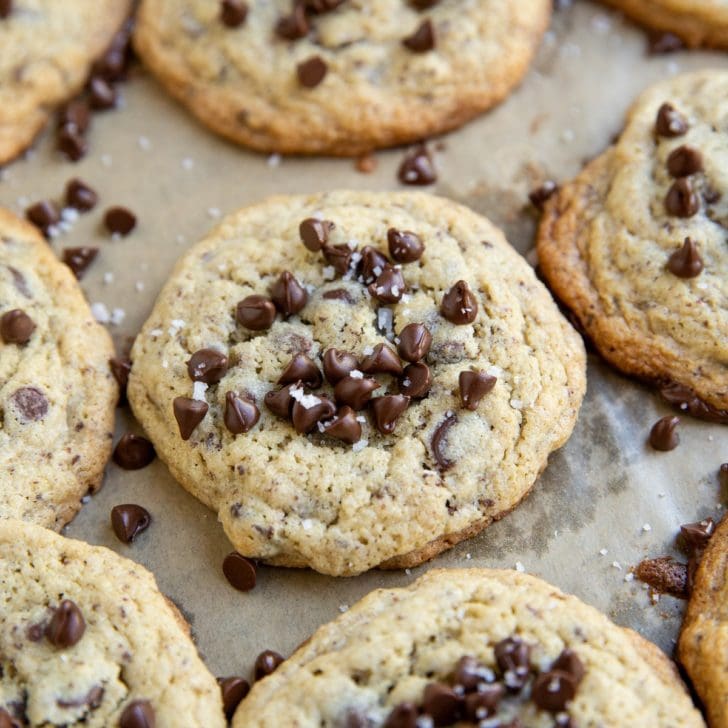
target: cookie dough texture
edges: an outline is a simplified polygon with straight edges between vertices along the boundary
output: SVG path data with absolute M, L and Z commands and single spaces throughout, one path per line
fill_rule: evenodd
M 573 311 L 603 356 L 622 371 L 657 383 L 676 382 L 693 390 L 703 401 L 719 410 L 728 410 L 728 247 L 725 240 L 728 223 L 728 140 L 724 132 L 728 121 L 728 73 L 710 70 L 675 77 L 645 90 L 632 108 L 620 139 L 548 202 L 539 232 L 538 249 L 541 270 L 555 292 Z M 685 144 L 701 152 L 704 171 L 692 176 L 700 208 L 694 216 L 683 218 L 667 214 L 664 200 L 674 180 L 667 172 L 667 159 L 672 151 Z M 687 236 L 695 242 L 705 267 L 697 277 L 685 279 L 676 276 L 666 268 L 671 255 L 681 247 Z M 670 102 L 690 124 L 686 134 L 672 138 L 656 137 L 655 122 L 661 104 Z
M 69 2 L 54 0 L 13 0 L 11 14 L 0 22 L 0 164 L 10 160 L 31 144 L 36 135 L 48 121 L 55 107 L 79 93 L 82 89 L 94 60 L 102 54 L 132 8 L 132 0 L 76 0 Z
M 208 0 L 142 0 L 134 43 L 140 56 L 165 87 L 211 129 L 236 142 L 267 152 L 355 155 L 379 147 L 396 145 L 455 128 L 502 100 L 523 77 L 550 18 L 550 0 L 442 0 L 429 10 L 418 12 L 407 0 L 348 0 L 335 11 L 314 17 L 312 34 L 294 42 L 280 38 L 273 32 L 278 18 L 291 12 L 292 0 L 255 0 L 247 2 L 249 9 L 245 24 L 235 29 L 225 26 L 219 18 L 219 3 Z M 314 89 L 300 86 L 296 72 L 298 63 L 319 55 L 329 67 L 324 81 Z M 437 46 L 430 52 L 414 53 L 401 44 L 428 17 L 434 25 Z
M 638 22 L 657 31 L 676 33 L 689 47 L 707 46 L 711 47 L 728 48 L 728 1 L 724 0 L 602 0 L 608 4 L 620 10 Z
M 679 657 L 706 709 L 710 726 L 717 728 L 728 725 L 728 518 L 724 516 L 701 559 L 696 575 L 694 587 L 685 617 L 679 643 Z
M 273 198 L 233 214 L 179 262 L 135 344 L 128 395 L 136 415 L 177 481 L 216 512 L 238 552 L 283 566 L 309 566 L 327 574 L 353 575 L 378 565 L 399 568 L 415 565 L 477 532 L 518 504 L 546 464 L 548 454 L 563 444 L 571 433 L 585 388 L 585 356 L 582 344 L 531 269 L 490 222 L 461 206 L 426 194 L 337 192 L 322 195 Z M 402 266 L 404 278 L 412 289 L 409 298 L 391 307 L 394 334 L 411 322 L 425 323 L 434 338 L 427 360 L 434 379 L 429 398 L 414 402 L 399 420 L 394 435 L 384 436 L 364 424 L 365 446 L 359 450 L 318 435 L 297 435 L 290 423 L 275 418 L 262 403 L 293 355 L 301 351 L 316 359 L 329 347 L 347 350 L 361 358 L 365 349 L 388 341 L 377 328 L 378 308 L 357 280 L 325 280 L 327 264 L 320 254 L 309 252 L 299 240 L 298 223 L 315 213 L 335 223 L 329 243 L 371 245 L 385 252 L 389 227 L 418 233 L 427 248 L 419 262 Z M 287 269 L 310 288 L 309 302 L 299 315 L 277 320 L 267 332 L 252 334 L 234 322 L 235 303 L 251 294 L 266 295 L 271 282 Z M 203 393 L 210 410 L 187 443 L 181 439 L 173 414 L 172 399 L 194 395 L 186 364 L 194 351 L 211 346 L 225 353 L 231 363 L 223 380 Z M 472 325 L 453 326 L 438 313 L 444 291 L 463 278 L 478 297 L 479 315 Z M 230 390 L 255 398 L 261 412 L 260 422 L 247 434 L 234 436 L 222 424 L 226 393 Z M 459 405 L 458 374 L 471 367 L 495 372 L 499 381 L 475 413 Z M 444 441 L 443 454 L 454 465 L 440 472 L 432 452 L 432 436 L 451 411 L 457 418 Z M 382 395 L 392 380 L 380 376 Z
M 187 726 L 225 726 L 219 687 L 199 658 L 185 622 L 158 589 L 151 572 L 107 549 L 61 537 L 40 527 L 13 520 L 0 521 L 0 699 L 0 706 L 29 726 L 118 726 L 121 713 L 134 700 L 148 700 L 154 709 L 157 728 L 179 727 L 182 715 Z M 81 611 L 86 625 L 82 638 L 73 647 L 57 648 L 43 636 L 34 641 L 28 631 L 42 632 L 61 600 L 71 599 Z M 96 695 L 98 706 L 89 705 L 88 695 Z
M 470 654 L 489 667 L 495 667 L 493 645 L 515 634 L 533 646 L 532 663 L 547 668 L 565 647 L 575 651 L 587 671 L 568 712 L 576 724 L 582 728 L 648 726 L 656 728 L 682 728 L 705 726 L 670 661 L 652 644 L 630 630 L 616 626 L 600 612 L 539 579 L 512 571 L 474 569 L 466 570 L 432 570 L 407 588 L 373 591 L 335 621 L 322 627 L 269 678 L 257 683 L 234 717 L 233 728 L 273 725 L 276 718 L 295 728 L 331 727 L 344 725 L 347 712 L 351 709 L 370 718 L 372 726 L 380 726 L 393 707 L 404 701 L 419 702 L 426 684 L 447 679 L 459 658 Z M 520 721 L 531 728 L 553 727 L 553 717 L 538 710 L 529 702 L 521 707 Z
M 108 363 L 114 349 L 107 333 L 94 319 L 75 278 L 67 267 L 59 262 L 37 229 L 0 208 L 0 315 L 21 308 L 37 326 L 27 345 L 5 344 L 0 338 L 0 518 L 17 518 L 58 530 L 71 520 L 80 507 L 82 497 L 100 487 L 104 468 L 110 453 L 115 406 L 118 394 Z M 22 393 L 29 390 L 37 408 L 29 407 Z

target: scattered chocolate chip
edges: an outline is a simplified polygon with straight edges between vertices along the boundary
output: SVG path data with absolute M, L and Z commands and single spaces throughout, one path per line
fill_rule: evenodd
M 126 392 L 128 384 L 128 380 L 131 369 L 131 361 L 127 358 L 114 357 L 108 361 L 113 375 L 119 386 L 120 394 L 120 401 L 123 401 L 126 397 Z
M 377 344 L 370 355 L 365 356 L 361 363 L 361 371 L 368 374 L 380 373 L 385 374 L 401 375 L 403 370 L 399 357 L 391 347 L 385 344 Z
M 247 4 L 241 0 L 222 0 L 221 5 L 220 17 L 224 25 L 231 28 L 236 28 L 243 24 L 247 18 L 248 10 Z
M 405 47 L 414 52 L 419 53 L 427 52 L 433 50 L 435 46 L 435 34 L 431 19 L 425 19 L 413 33 L 405 38 L 402 42 Z
M 313 252 L 318 252 L 327 244 L 331 230 L 335 227 L 333 222 L 326 220 L 321 220 L 314 218 L 306 218 L 299 224 L 299 233 L 302 241 L 306 248 Z
M 205 348 L 194 352 L 187 363 L 187 371 L 190 378 L 194 381 L 198 381 L 203 382 L 209 385 L 217 384 L 226 375 L 228 368 L 228 358 L 220 352 L 211 348 Z
M 183 440 L 188 440 L 195 429 L 205 417 L 210 406 L 205 402 L 185 397 L 176 397 L 173 401 L 173 409 L 174 415 L 179 427 L 180 434 Z
M 87 212 L 94 208 L 98 200 L 98 195 L 94 190 L 80 179 L 72 179 L 67 183 L 65 198 L 68 206 L 82 212 Z
M 341 404 L 347 405 L 357 411 L 365 408 L 371 398 L 372 393 L 381 386 L 376 379 L 356 378 L 350 376 L 346 376 L 337 383 L 334 389 L 334 396 L 337 402 Z
M 419 716 L 419 710 L 413 703 L 405 702 L 394 707 L 388 716 L 384 724 L 383 728 L 417 728 L 417 724 Z
M 136 226 L 137 222 L 136 216 L 129 209 L 119 206 L 115 206 L 107 210 L 104 216 L 104 222 L 106 227 L 110 233 L 125 236 L 132 232 Z
M 409 365 L 404 369 L 399 382 L 400 393 L 408 396 L 413 399 L 420 399 L 424 397 L 429 393 L 432 383 L 432 375 L 428 366 L 422 362 L 418 362 Z
M 649 438 L 649 442 L 653 449 L 660 451 L 669 451 L 675 449 L 679 443 L 679 436 L 676 430 L 680 420 L 677 416 L 667 416 L 658 420 L 651 429 Z
M 146 700 L 135 700 L 127 705 L 120 717 L 119 722 L 119 728 L 155 728 L 156 721 L 155 712 L 150 702 Z
M 691 238 L 686 237 L 682 247 L 671 254 L 668 260 L 667 266 L 670 272 L 679 277 L 687 279 L 696 277 L 702 272 L 704 265 L 695 243 Z
M 233 392 L 226 392 L 226 405 L 224 415 L 224 421 L 226 428 L 234 435 L 246 433 L 253 428 L 260 418 L 260 411 L 254 402 Z
M 71 101 L 63 107 L 59 115 L 59 129 L 68 126 L 73 126 L 78 133 L 83 134 L 88 128 L 90 124 L 91 116 L 90 110 L 88 104 L 82 100 L 79 99 Z
M 359 266 L 359 274 L 365 284 L 369 284 L 375 281 L 390 264 L 390 262 L 385 255 L 375 248 L 371 246 L 365 246 L 361 252 L 361 260 Z
M 264 401 L 265 405 L 272 413 L 281 418 L 288 419 L 291 415 L 291 411 L 294 401 L 290 393 L 290 386 L 285 386 L 278 390 L 272 390 L 265 394 Z
M 91 107 L 95 110 L 107 110 L 115 107 L 118 100 L 118 95 L 115 87 L 102 77 L 93 77 L 89 83 L 89 100 Z
M 332 246 L 325 245 L 322 249 L 323 254 L 328 264 L 332 266 L 339 275 L 345 275 L 349 270 L 351 262 L 353 251 L 347 244 L 341 244 Z
M 575 697 L 577 689 L 577 683 L 570 674 L 556 669 L 539 674 L 535 679 L 532 688 L 531 697 L 537 707 L 548 712 L 555 713 L 563 711 L 568 703 Z
M 420 259 L 424 251 L 424 245 L 420 237 L 412 231 L 400 231 L 394 228 L 389 228 L 387 235 L 389 252 L 393 259 L 400 263 L 410 263 Z
M 86 139 L 74 125 L 68 124 L 60 128 L 57 137 L 57 148 L 62 153 L 71 161 L 78 161 L 86 155 L 88 150 L 88 145 Z
M 376 279 L 374 283 L 372 283 L 368 286 L 368 290 L 371 296 L 382 303 L 391 304 L 399 302 L 406 291 L 406 285 L 403 277 L 402 272 L 399 268 L 388 266 Z
M 22 387 L 15 391 L 11 398 L 11 400 L 25 421 L 40 421 L 46 416 L 49 406 L 47 398 L 42 391 L 34 387 Z
M 473 411 L 477 410 L 482 398 L 494 388 L 498 378 L 483 371 L 474 371 L 468 370 L 462 371 L 459 375 L 459 385 L 461 401 L 464 408 Z
M 306 291 L 290 272 L 284 271 L 278 278 L 271 288 L 271 297 L 277 309 L 286 317 L 300 312 L 305 306 L 308 300 L 308 295 Z
M 362 431 L 361 425 L 357 420 L 355 411 L 351 407 L 343 406 L 338 410 L 335 418 L 324 425 L 324 434 L 340 440 L 349 444 L 353 444 L 360 440 Z
M 431 444 L 433 455 L 440 470 L 445 471 L 452 467 L 454 463 L 444 456 L 442 449 L 450 429 L 457 421 L 457 416 L 453 414 L 448 414 L 442 422 L 437 427 L 432 435 Z
M 151 522 L 151 514 L 144 508 L 136 504 L 121 504 L 112 508 L 111 513 L 111 522 L 112 528 L 115 534 L 120 541 L 126 544 L 132 543 L 137 536 L 148 528 Z
M 664 103 L 659 109 L 657 114 L 655 130 L 658 135 L 669 138 L 678 137 L 684 135 L 688 130 L 688 123 L 684 116 L 669 103 Z
M 458 722 L 462 711 L 462 698 L 448 685 L 441 683 L 430 683 L 424 688 L 422 708 L 424 712 L 432 718 L 434 726 L 449 726 Z
M 26 210 L 26 218 L 46 235 L 47 235 L 51 227 L 57 224 L 60 220 L 60 213 L 56 205 L 51 201 L 46 200 L 34 204 Z
M 36 328 L 36 325 L 29 315 L 20 309 L 14 309 L 7 312 L 0 317 L 0 336 L 5 344 L 12 344 L 23 345 L 27 344 Z
M 292 423 L 297 433 L 302 434 L 306 434 L 312 431 L 320 421 L 329 419 L 335 415 L 336 408 L 333 402 L 326 397 L 315 397 L 319 401 L 308 408 L 298 401 L 294 401 L 291 416 Z
M 0 0 L 0 18 L 6 19 L 11 14 L 13 7 L 13 0 Z
M 65 598 L 54 611 L 53 615 L 45 630 L 45 636 L 52 645 L 61 648 L 68 648 L 77 644 L 83 636 L 86 627 L 84 618 L 78 606 L 72 601 Z
M 433 184 L 437 179 L 436 173 L 432 159 L 425 145 L 422 143 L 406 154 L 398 170 L 398 179 L 402 184 L 423 186 Z
M 470 289 L 468 285 L 464 280 L 460 280 L 445 293 L 442 300 L 440 311 L 443 317 L 447 320 L 456 325 L 463 325 L 472 323 L 477 318 L 478 308 L 477 298 Z
M 554 180 L 548 179 L 541 186 L 533 190 L 529 194 L 529 200 L 534 207 L 539 210 L 543 210 L 545 204 L 558 190 L 558 185 Z
M 692 175 L 703 170 L 702 154 L 696 149 L 686 145 L 682 145 L 671 152 L 667 160 L 667 168 L 670 175 L 676 178 L 680 178 Z
M 71 269 L 77 279 L 81 279 L 84 273 L 94 260 L 98 253 L 98 248 L 85 246 L 81 247 L 67 248 L 63 250 L 62 261 Z
M 300 84 L 307 88 L 313 88 L 321 84 L 327 74 L 328 68 L 326 63 L 320 56 L 316 55 L 302 62 L 297 65 L 297 75 Z
M 679 598 L 686 598 L 688 594 L 688 582 L 687 565 L 676 561 L 671 557 L 665 556 L 652 559 L 645 559 L 634 569 L 635 577 L 647 584 L 659 593 L 672 595 Z
M 300 382 L 309 385 L 313 388 L 319 387 L 322 382 L 321 372 L 315 362 L 308 356 L 302 353 L 297 353 L 287 366 L 279 378 L 278 383 L 283 385 L 288 384 L 293 384 Z
M 355 162 L 355 167 L 358 172 L 365 174 L 371 174 L 377 169 L 378 163 L 376 158 L 373 154 L 369 153 L 358 157 Z
M 126 470 L 136 470 L 141 469 L 149 465 L 155 458 L 156 454 L 153 446 L 151 442 L 145 438 L 131 433 L 125 433 L 118 442 L 113 453 L 113 461 L 120 467 Z
M 275 29 L 276 34 L 284 39 L 294 41 L 302 38 L 308 35 L 310 28 L 308 20 L 306 16 L 306 9 L 304 4 L 300 2 L 296 2 L 293 6 L 291 13 L 279 18 L 276 24 Z
M 519 692 L 527 682 L 530 670 L 530 660 L 531 648 L 518 637 L 509 637 L 496 644 L 493 649 L 497 664 L 503 674 L 505 685 L 510 692 Z
M 415 363 L 427 356 L 432 342 L 432 337 L 429 331 L 423 324 L 417 323 L 410 323 L 402 329 L 399 335 L 398 351 L 401 358 L 409 362 Z
M 255 661 L 254 669 L 255 681 L 260 680 L 271 674 L 284 662 L 284 658 L 277 652 L 269 650 L 265 650 L 259 654 Z
M 240 677 L 234 676 L 224 678 L 219 678 L 218 681 L 222 695 L 224 712 L 228 721 L 231 721 L 234 713 L 240 703 L 247 695 L 250 689 L 248 681 Z
M 331 348 L 324 353 L 323 360 L 323 366 L 324 374 L 328 382 L 334 385 L 342 379 L 358 368 L 359 364 L 356 358 L 350 353 L 333 348 Z
M 648 53 L 651 55 L 660 55 L 672 53 L 681 50 L 685 48 L 684 44 L 681 38 L 673 33 L 658 31 L 649 33 L 648 38 Z
M 225 576 L 231 585 L 236 589 L 240 591 L 250 591 L 256 586 L 256 570 L 253 562 L 236 552 L 230 552 L 223 561 L 222 569 Z
M 715 530 L 715 523 L 713 519 L 709 517 L 699 522 L 689 523 L 680 526 L 680 534 L 687 549 L 691 555 L 704 549 L 708 543 Z
M 276 309 L 275 305 L 269 298 L 259 295 L 252 295 L 245 298 L 238 303 L 236 307 L 236 321 L 243 326 L 254 331 L 261 331 L 270 328 L 276 317 Z
M 387 395 L 375 398 L 370 401 L 375 426 L 380 433 L 387 435 L 393 433 L 399 418 L 409 405 L 411 399 L 407 396 L 399 394 L 395 395 Z
M 728 424 L 728 410 L 720 410 L 698 398 L 691 388 L 676 382 L 666 382 L 660 388 L 660 394 L 667 403 L 676 407 L 682 412 L 686 412 L 695 417 L 722 424 Z

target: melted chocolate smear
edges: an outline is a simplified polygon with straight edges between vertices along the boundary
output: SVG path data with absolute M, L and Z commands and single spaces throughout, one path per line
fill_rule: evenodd
M 447 459 L 442 453 L 442 449 L 450 429 L 457 421 L 457 416 L 454 414 L 449 414 L 438 426 L 432 436 L 431 443 L 431 448 L 439 469 L 444 472 L 449 469 L 454 465 L 453 461 Z

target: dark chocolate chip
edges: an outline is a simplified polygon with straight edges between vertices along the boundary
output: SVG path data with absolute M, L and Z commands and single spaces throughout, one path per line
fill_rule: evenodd
M 648 53 L 651 55 L 659 55 L 672 53 L 684 49 L 685 45 L 680 37 L 672 33 L 663 31 L 657 31 L 648 33 Z
M 676 178 L 686 177 L 703 170 L 702 154 L 696 149 L 686 145 L 682 145 L 671 152 L 667 160 L 667 168 L 670 175 Z
M 570 675 L 577 685 L 581 682 L 586 672 L 586 670 L 581 660 L 575 652 L 569 648 L 565 648 L 551 666 L 551 670 L 560 670 Z
M 698 398 L 694 391 L 690 388 L 677 382 L 666 382 L 660 388 L 660 393 L 664 400 L 682 411 L 690 414 L 695 417 L 722 424 L 728 424 L 728 410 L 720 410 Z
M 98 201 L 98 195 L 94 190 L 80 179 L 72 179 L 67 183 L 65 197 L 67 206 L 71 207 L 82 212 L 87 212 L 94 208 Z
M 474 656 L 465 655 L 458 660 L 454 669 L 452 679 L 454 685 L 462 687 L 465 692 L 470 692 L 475 690 L 482 683 L 486 682 L 485 676 L 488 674 L 488 670 Z
M 438 4 L 441 0 L 410 0 L 410 4 L 418 10 L 422 10 L 431 8 Z
M 464 408 L 473 411 L 477 410 L 482 398 L 494 388 L 498 378 L 483 371 L 474 371 L 468 370 L 462 371 L 459 375 L 459 385 L 461 401 Z
M 37 421 L 41 420 L 46 416 L 49 406 L 48 401 L 44 393 L 36 387 L 22 387 L 15 391 L 11 398 L 11 400 L 25 421 Z
M 155 712 L 150 702 L 146 700 L 135 700 L 127 705 L 120 716 L 119 723 L 119 728 L 155 728 L 156 723 Z
M 183 440 L 188 440 L 195 429 L 204 418 L 210 406 L 205 402 L 185 397 L 176 397 L 173 401 L 173 409 L 174 415 L 179 427 L 180 434 Z
M 88 144 L 85 138 L 79 130 L 73 124 L 65 124 L 59 131 L 57 137 L 57 149 L 71 161 L 77 161 L 84 157 L 88 151 Z
M 46 235 L 50 228 L 55 225 L 60 221 L 60 213 L 56 205 L 51 201 L 46 200 L 34 204 L 26 210 L 26 218 L 37 227 Z
M 347 304 L 351 304 L 355 303 L 355 300 L 350 293 L 350 292 L 342 288 L 324 291 L 322 298 L 326 300 L 332 300 L 341 301 Z
M 494 646 L 494 653 L 497 664 L 503 675 L 505 684 L 509 691 L 516 692 L 520 691 L 527 682 L 530 670 L 530 658 L 531 648 L 518 637 L 510 637 L 501 641 Z
M 84 273 L 94 260 L 98 253 L 98 248 L 85 246 L 81 247 L 67 248 L 63 250 L 62 261 L 71 269 L 77 279 L 81 279 Z
M 371 728 L 372 723 L 366 716 L 365 714 L 355 709 L 349 709 L 345 715 L 343 723 L 339 724 L 344 728 Z
M 452 414 L 448 414 L 442 422 L 437 427 L 432 435 L 431 444 L 433 454 L 439 469 L 445 471 L 452 467 L 454 463 L 446 458 L 443 453 L 442 449 L 450 429 L 457 421 L 456 415 Z
M 306 291 L 290 272 L 286 271 L 280 274 L 280 275 L 271 288 L 271 297 L 278 310 L 286 317 L 300 312 L 305 306 L 308 300 L 308 295 Z
M 14 309 L 7 312 L 0 317 L 0 336 L 5 344 L 12 344 L 23 345 L 27 344 L 36 328 L 36 325 L 29 315 L 20 309 Z
M 299 224 L 299 232 L 301 240 L 307 249 L 313 252 L 318 252 L 327 244 L 331 230 L 335 227 L 333 222 L 326 220 L 321 220 L 314 218 L 306 218 Z
M 409 362 L 413 363 L 425 358 L 429 352 L 432 341 L 432 337 L 429 331 L 423 324 L 417 323 L 410 323 L 402 329 L 399 335 L 398 351 L 401 358 Z
M 339 275 L 344 275 L 348 272 L 351 265 L 351 261 L 353 252 L 352 248 L 346 244 L 340 244 L 332 246 L 326 245 L 322 248 L 322 252 L 328 264 L 334 268 Z
M 375 398 L 370 401 L 375 426 L 380 433 L 387 435 L 394 433 L 398 419 L 405 411 L 409 405 L 411 399 L 407 396 L 398 394 L 396 395 L 387 395 Z
M 383 728 L 417 728 L 417 723 L 419 715 L 418 708 L 413 703 L 405 702 L 394 707 L 388 716 L 384 724 Z
M 400 263 L 410 263 L 420 259 L 424 251 L 424 245 L 421 239 L 416 233 L 409 231 L 400 231 L 394 228 L 389 228 L 387 235 L 389 252 L 393 259 Z
M 402 44 L 410 50 L 417 53 L 423 53 L 433 50 L 435 46 L 435 34 L 431 19 L 427 19 L 422 22 L 412 34 L 403 39 Z
M 315 14 L 323 14 L 332 11 L 341 5 L 345 0 L 300 0 L 308 11 Z
M 131 361 L 125 357 L 115 357 L 109 360 L 110 369 L 119 387 L 120 395 L 120 402 L 126 398 L 126 392 L 128 384 L 128 380 L 131 369 Z
M 468 285 L 464 280 L 460 280 L 444 294 L 440 309 L 442 316 L 453 324 L 460 325 L 470 324 L 476 319 L 478 311 L 477 297 L 473 294 Z
M 381 303 L 390 304 L 399 302 L 407 289 L 402 272 L 398 267 L 387 266 L 384 270 L 368 288 L 370 295 Z
M 424 688 L 422 708 L 425 714 L 429 715 L 432 719 L 434 726 L 448 726 L 457 723 L 461 715 L 462 709 L 462 698 L 448 685 L 441 683 L 430 683 Z
M 494 715 L 497 711 L 499 703 L 505 693 L 505 689 L 501 684 L 497 683 L 490 684 L 480 683 L 477 691 L 466 695 L 465 700 L 465 717 L 469 720 L 477 723 L 487 717 Z
M 254 402 L 233 392 L 226 392 L 226 403 L 224 415 L 224 421 L 226 428 L 234 435 L 246 433 L 253 428 L 260 418 L 260 411 Z
M 375 281 L 382 273 L 385 269 L 391 265 L 387 257 L 374 247 L 370 246 L 365 246 L 361 252 L 361 260 L 359 266 L 359 274 L 362 280 L 365 284 L 369 284 Z
M 570 674 L 557 669 L 553 669 L 537 676 L 532 687 L 531 697 L 537 707 L 548 712 L 555 713 L 563 711 L 568 703 L 575 697 L 577 689 L 577 683 Z
M 360 378 L 355 378 L 350 376 L 346 376 L 337 383 L 334 389 L 334 395 L 337 402 L 341 404 L 347 405 L 357 411 L 365 408 L 371 398 L 372 393 L 381 386 L 376 379 Z
M 652 427 L 649 438 L 649 442 L 653 449 L 660 451 L 669 451 L 674 449 L 678 446 L 680 438 L 677 432 L 677 427 L 681 420 L 676 416 L 667 416 L 658 420 Z
M 137 536 L 148 528 L 151 523 L 151 514 L 144 508 L 136 504 L 121 504 L 112 508 L 111 513 L 111 522 L 112 528 L 115 534 L 120 541 L 127 544 L 132 543 Z
M 120 467 L 126 470 L 136 470 L 141 469 L 149 465 L 155 458 L 156 454 L 153 446 L 151 442 L 145 438 L 131 433 L 125 433 L 118 442 L 113 453 L 113 461 Z
M 79 642 L 83 635 L 86 627 L 84 618 L 78 606 L 72 601 L 65 598 L 54 611 L 52 617 L 45 630 L 46 637 L 50 643 L 59 648 L 70 648 Z
M 259 654 L 255 661 L 254 669 L 255 681 L 260 680 L 271 674 L 284 662 L 284 658 L 277 652 L 269 650 L 265 650 Z
M 328 71 L 328 67 L 325 61 L 319 56 L 315 55 L 297 65 L 297 75 L 300 84 L 307 88 L 313 88 L 322 83 Z
M 695 243 L 691 238 L 687 237 L 684 241 L 683 246 L 670 255 L 667 266 L 669 271 L 678 277 L 687 279 L 696 277 L 702 272 L 704 265 Z
M 431 158 L 429 152 L 424 144 L 417 146 L 406 154 L 398 170 L 398 179 L 402 184 L 422 186 L 433 184 L 437 179 L 436 172 Z
M 353 444 L 360 440 L 362 431 L 361 424 L 357 421 L 355 412 L 351 407 L 343 406 L 338 410 L 335 418 L 324 425 L 324 433 L 329 436 L 349 444 Z
M 302 353 L 298 353 L 293 358 L 281 375 L 277 384 L 293 384 L 299 382 L 309 385 L 313 388 L 319 387 L 322 382 L 322 375 L 316 363 L 309 357 Z
M 222 569 L 225 576 L 231 585 L 236 589 L 240 591 L 250 591 L 256 586 L 256 570 L 253 562 L 236 552 L 230 552 L 223 561 Z
M 305 434 L 311 432 L 316 426 L 318 422 L 332 418 L 335 414 L 336 408 L 333 402 L 326 397 L 316 397 L 319 401 L 308 408 L 298 401 L 294 401 L 291 415 L 291 419 L 295 430 L 300 434 Z
M 90 124 L 91 116 L 90 110 L 88 104 L 83 100 L 78 99 L 69 102 L 66 106 L 63 107 L 60 113 L 58 123 L 60 129 L 66 126 L 73 126 L 78 133 L 83 134 L 88 128 Z
M 277 22 L 275 28 L 276 34 L 282 38 L 293 41 L 304 37 L 309 33 L 310 27 L 306 14 L 306 9 L 304 3 L 300 2 L 295 2 L 290 14 L 280 17 Z
M 333 348 L 331 348 L 324 353 L 323 360 L 323 366 L 324 374 L 328 382 L 334 385 L 352 372 L 358 368 L 359 364 L 356 358 L 350 353 Z
M 534 207 L 539 210 L 543 210 L 545 204 L 558 190 L 558 184 L 553 180 L 547 180 L 540 186 L 529 193 L 529 200 Z
M 89 100 L 91 107 L 95 110 L 107 110 L 115 107 L 118 101 L 118 95 L 114 86 L 102 77 L 98 76 L 92 78 L 89 83 Z
M 220 14 L 221 19 L 224 25 L 231 28 L 235 28 L 241 26 L 246 20 L 248 12 L 248 7 L 246 3 L 241 0 L 222 0 Z
M 414 399 L 420 399 L 424 397 L 429 393 L 432 383 L 432 375 L 428 366 L 424 362 L 419 362 L 408 365 L 404 370 L 401 376 L 399 383 L 400 392 Z
M 110 233 L 125 236 L 132 232 L 136 226 L 137 222 L 136 216 L 129 209 L 119 206 L 115 206 L 107 210 L 104 216 L 104 222 L 106 227 Z
M 249 692 L 250 688 L 249 682 L 241 677 L 233 676 L 225 678 L 219 678 L 218 681 L 222 695 L 224 712 L 228 721 L 232 720 L 233 714 L 242 700 L 246 697 Z
M 265 405 L 272 413 L 281 418 L 286 419 L 290 418 L 293 404 L 293 399 L 290 393 L 290 386 L 285 386 L 278 390 L 272 390 L 266 393 L 264 400 Z
M 13 0 L 0 0 L 0 18 L 6 19 L 12 13 L 13 5 Z
M 668 556 L 664 556 L 651 559 L 645 559 L 638 564 L 634 572 L 636 578 L 647 584 L 659 593 L 668 594 L 680 598 L 686 598 L 689 592 L 688 583 L 688 565 L 677 561 Z
M 368 374 L 382 373 L 391 374 L 398 376 L 402 374 L 403 369 L 399 357 L 391 347 L 385 344 L 377 344 L 370 355 L 365 356 L 361 363 L 361 371 Z
M 688 123 L 684 116 L 669 103 L 665 103 L 659 108 L 656 120 L 655 131 L 660 136 L 670 138 L 682 136 L 688 131 Z
M 194 352 L 187 363 L 187 371 L 190 378 L 194 381 L 198 381 L 203 382 L 209 385 L 217 384 L 226 375 L 228 368 L 228 358 L 220 352 L 211 348 L 205 348 Z
M 713 519 L 709 517 L 699 522 L 689 523 L 680 526 L 680 533 L 684 543 L 691 554 L 701 551 L 706 547 L 715 530 L 715 523 Z
M 252 295 L 245 298 L 238 303 L 236 307 L 236 318 L 237 322 L 249 329 L 255 331 L 267 330 L 274 322 L 276 315 L 276 307 L 272 300 L 266 297 L 259 295 Z

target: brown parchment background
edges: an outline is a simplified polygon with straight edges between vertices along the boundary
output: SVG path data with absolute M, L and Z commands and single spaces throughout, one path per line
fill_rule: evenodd
M 562 451 L 555 454 L 529 499 L 508 517 L 432 562 L 432 566 L 522 566 L 608 613 L 616 622 L 633 627 L 672 654 L 683 604 L 668 597 L 653 606 L 642 584 L 624 581 L 629 569 L 645 556 L 672 552 L 673 537 L 680 523 L 721 513 L 717 468 L 728 459 L 728 428 L 683 418 L 680 447 L 669 453 L 655 453 L 644 445 L 651 423 L 669 411 L 652 392 L 616 373 L 590 355 L 588 392 L 574 436 Z M 100 192 L 101 204 L 52 245 L 57 251 L 67 246 L 98 245 L 101 253 L 81 283 L 90 301 L 125 309 L 125 319 L 110 329 L 120 349 L 137 333 L 177 257 L 216 223 L 215 210 L 226 213 L 269 195 L 346 188 L 394 189 L 401 150 L 378 153 L 375 174 L 357 173 L 351 160 L 267 159 L 217 139 L 176 106 L 140 68 L 122 88 L 123 108 L 94 116 L 90 154 L 75 166 L 57 156 L 52 133 L 46 133 L 27 157 L 5 168 L 0 179 L 0 204 L 22 213 L 29 201 L 60 197 L 67 179 L 78 175 Z M 709 66 L 728 67 L 728 54 L 696 52 L 647 57 L 645 35 L 601 6 L 581 0 L 557 13 L 527 80 L 500 108 L 443 139 L 445 147 L 435 153 L 440 177 L 432 192 L 466 203 L 504 227 L 512 244 L 525 255 L 533 246 L 535 215 L 524 205 L 528 191 L 545 177 L 566 180 L 603 149 L 621 128 L 625 110 L 642 87 L 677 72 Z M 147 566 L 189 620 L 202 655 L 215 675 L 247 674 L 257 653 L 267 647 L 287 654 L 318 627 L 373 588 L 407 584 L 429 566 L 406 572 L 372 572 L 356 578 L 336 580 L 310 572 L 260 567 L 257 588 L 248 594 L 234 591 L 221 573 L 221 561 L 231 548 L 214 515 L 175 484 L 159 460 L 144 470 L 127 473 L 110 463 L 102 491 L 90 500 L 67 530 L 67 535 L 107 546 Z M 153 514 L 153 525 L 130 547 L 116 541 L 109 524 L 110 508 L 124 502 L 140 503 Z M 113 242 L 101 228 L 102 210 L 114 204 L 127 205 L 139 215 L 139 227 L 129 238 Z M 116 438 L 127 429 L 140 431 L 126 410 L 119 410 Z M 114 282 L 103 282 L 109 271 Z

